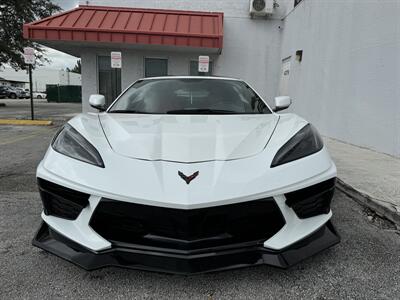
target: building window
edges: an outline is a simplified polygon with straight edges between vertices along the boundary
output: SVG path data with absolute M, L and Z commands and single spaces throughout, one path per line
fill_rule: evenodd
M 213 72 L 213 65 L 212 61 L 210 61 L 209 66 L 209 72 L 199 72 L 198 69 L 198 61 L 196 60 L 192 60 L 194 61 L 190 61 L 190 75 L 193 76 L 211 76 Z
M 295 7 L 302 1 L 304 0 L 294 0 L 294 7 Z
M 97 62 L 98 66 L 98 90 L 99 94 L 101 94 L 105 96 L 107 107 L 111 104 L 121 92 L 121 69 L 117 68 L 111 68 L 111 56 L 98 56 Z
M 167 76 L 168 74 L 168 59 L 154 58 L 145 58 L 145 77 L 150 77 Z

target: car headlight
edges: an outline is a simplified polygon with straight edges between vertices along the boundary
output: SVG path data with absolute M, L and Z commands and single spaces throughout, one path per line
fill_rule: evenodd
M 287 142 L 282 146 L 275 156 L 272 162 L 271 167 L 275 167 L 310 155 L 315 153 L 319 151 L 323 148 L 323 142 L 320 136 L 314 127 L 310 123 L 304 127 L 298 132 Z
M 62 154 L 81 161 L 100 167 L 105 168 L 102 158 L 94 146 L 87 141 L 78 131 L 68 124 L 66 124 L 58 133 L 53 140 L 51 144 L 52 148 L 56 151 Z

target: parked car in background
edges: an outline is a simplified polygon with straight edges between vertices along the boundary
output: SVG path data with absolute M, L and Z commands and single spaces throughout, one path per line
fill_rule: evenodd
M 0 99 L 7 98 L 7 87 L 3 86 L 0 86 Z
M 6 92 L 7 98 L 16 99 L 18 98 L 19 92 L 12 88 L 13 87 L 8 86 L 7 88 L 6 86 Z
M 24 89 L 20 88 L 13 87 L 9 86 L 1 86 L 0 94 L 1 94 L 0 98 L 9 98 L 14 99 L 21 98 L 19 99 L 25 98 L 29 98 L 29 93 L 27 93 Z
M 33 98 L 42 99 L 46 99 L 47 97 L 46 93 L 37 92 L 33 92 Z
M 14 88 L 13 88 L 17 93 L 17 97 L 20 99 L 29 99 L 30 97 L 29 90 L 26 90 L 22 88 L 16 87 Z

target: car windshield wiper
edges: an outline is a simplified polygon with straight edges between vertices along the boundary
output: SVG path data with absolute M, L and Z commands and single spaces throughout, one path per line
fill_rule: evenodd
M 111 110 L 113 111 L 109 111 L 109 113 L 119 113 L 134 114 L 147 114 L 149 113 L 135 110 Z
M 182 109 L 178 110 L 172 110 L 165 112 L 168 114 L 239 114 L 238 112 L 227 110 L 208 109 Z

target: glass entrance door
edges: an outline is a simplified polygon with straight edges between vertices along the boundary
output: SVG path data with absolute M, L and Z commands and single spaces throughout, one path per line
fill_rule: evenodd
M 116 98 L 121 92 L 121 69 L 115 68 L 111 68 L 111 56 L 98 56 L 98 93 L 104 95 L 106 100 L 106 106 L 108 107 Z

